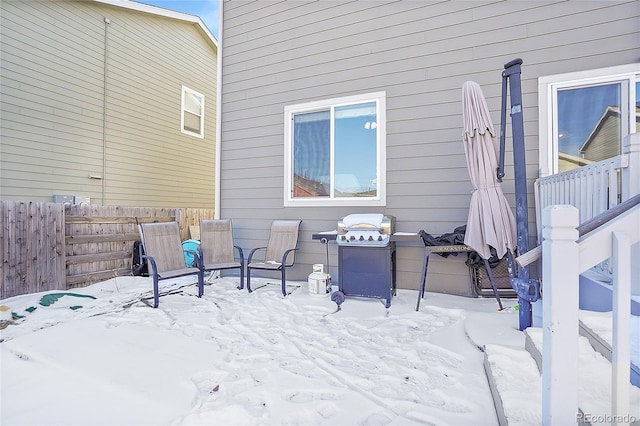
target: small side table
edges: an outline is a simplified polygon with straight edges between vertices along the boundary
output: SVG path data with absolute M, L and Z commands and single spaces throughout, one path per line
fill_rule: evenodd
M 474 249 L 466 245 L 444 245 L 440 246 L 424 246 L 424 253 L 420 286 L 416 308 L 417 312 L 420 306 L 420 302 L 424 295 L 426 285 L 427 271 L 429 258 L 432 253 L 461 253 L 474 251 Z M 495 296 L 500 308 L 503 309 L 503 308 L 488 261 L 483 259 L 486 270 Z

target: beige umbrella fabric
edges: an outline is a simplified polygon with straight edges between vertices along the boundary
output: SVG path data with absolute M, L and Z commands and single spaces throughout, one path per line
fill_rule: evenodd
M 490 247 L 494 248 L 499 258 L 503 257 L 508 250 L 514 251 L 516 244 L 516 225 L 513 213 L 504 195 L 496 176 L 498 149 L 497 138 L 483 93 L 479 85 L 472 81 L 466 81 L 462 87 L 463 123 L 464 130 L 463 141 L 469 175 L 474 189 L 472 193 L 464 242 L 475 250 L 484 260 L 491 257 Z

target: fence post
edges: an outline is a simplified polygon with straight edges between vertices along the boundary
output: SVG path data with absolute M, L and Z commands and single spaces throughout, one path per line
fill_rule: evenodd
M 579 213 L 575 207 L 567 205 L 553 205 L 545 208 L 542 215 L 543 229 L 542 255 L 543 263 L 542 288 L 543 312 L 542 416 L 543 425 L 575 424 L 577 420 L 578 410 L 578 368 L 577 364 L 578 354 L 579 320 L 578 316 L 579 280 L 579 250 L 577 242 L 578 237 Z

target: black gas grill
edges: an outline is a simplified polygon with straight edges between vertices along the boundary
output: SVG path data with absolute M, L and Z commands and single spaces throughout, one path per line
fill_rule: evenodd
M 339 220 L 335 237 L 338 247 L 338 285 L 341 292 L 346 296 L 353 296 L 386 299 L 385 307 L 390 307 L 391 300 L 396 288 L 395 269 L 395 242 L 391 241 L 391 237 L 395 230 L 395 217 L 378 214 L 351 214 Z

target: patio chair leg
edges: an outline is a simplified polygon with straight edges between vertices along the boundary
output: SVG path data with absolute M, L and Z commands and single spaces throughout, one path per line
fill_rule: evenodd
M 283 262 L 282 268 L 282 272 L 281 276 L 282 282 L 282 293 L 285 298 L 287 296 L 286 287 L 286 268 Z
M 248 265 L 247 267 L 247 274 L 246 283 L 248 292 L 251 293 L 252 291 L 250 284 L 250 277 L 251 273 L 250 272 L 251 269 Z
M 244 265 L 241 265 L 240 272 L 240 284 L 238 288 L 238 289 L 242 290 L 244 287 Z
M 153 308 L 157 308 L 159 304 L 159 292 L 158 277 L 157 272 L 156 274 L 154 270 L 153 279 L 154 300 Z
M 202 297 L 203 296 L 204 288 L 204 270 L 201 268 L 200 267 L 198 274 L 198 297 Z

